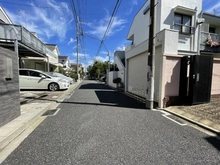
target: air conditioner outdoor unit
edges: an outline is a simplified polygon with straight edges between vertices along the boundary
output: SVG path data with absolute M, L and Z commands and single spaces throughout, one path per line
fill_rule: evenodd
M 197 21 L 198 24 L 204 23 L 205 21 L 205 19 L 203 18 L 198 18 Z

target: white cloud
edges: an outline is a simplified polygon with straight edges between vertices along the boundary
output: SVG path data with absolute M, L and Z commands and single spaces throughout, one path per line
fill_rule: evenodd
M 127 8 L 129 9 L 126 11 L 126 13 L 127 15 L 131 14 L 133 10 L 134 6 L 138 5 L 138 0 L 131 0 L 129 5 L 131 6 Z
M 220 14 L 220 2 L 217 2 L 215 5 L 207 9 L 206 8 L 206 12 L 214 14 L 218 14 L 216 15 Z
M 72 43 L 76 42 L 76 40 L 72 38 L 71 37 L 68 43 L 68 45 Z
M 109 57 L 108 56 L 104 57 L 100 56 L 95 56 L 95 60 L 104 62 L 109 60 Z
M 88 57 L 90 55 L 82 53 L 78 53 L 79 58 L 80 57 Z M 71 54 L 76 57 L 77 55 L 77 53 L 74 52 L 74 53 Z
M 87 25 L 91 28 L 93 29 L 87 32 L 88 33 L 96 36 L 97 38 L 102 39 L 106 31 L 109 21 L 111 17 L 108 13 L 106 16 L 97 23 L 88 23 Z M 124 27 L 125 22 L 126 24 L 126 20 L 124 19 L 122 19 L 116 16 L 117 17 L 114 17 L 110 30 L 108 32 L 107 36 L 111 36 L 115 34 L 116 32 L 121 31 Z
M 7 12 L 10 18 L 12 19 L 13 23 L 22 25 L 32 32 L 36 32 L 37 34 L 41 39 L 46 41 L 52 37 L 55 36 L 59 37 L 60 41 L 62 41 L 65 39 L 67 31 L 71 22 L 72 22 L 72 16 L 67 3 L 63 2 L 61 2 L 57 3 L 56 1 L 52 0 L 49 0 L 41 2 L 44 3 L 44 6 L 48 6 L 50 8 L 41 8 L 35 7 L 31 8 L 31 6 L 26 13 L 26 11 L 20 12 L 19 13 L 13 12 L 14 13 L 7 11 Z M 35 4 L 34 3 L 30 3 L 30 5 L 35 6 Z
M 108 52 L 106 51 L 102 51 L 99 53 L 104 54 L 106 54 L 107 56 Z
M 125 50 L 125 46 L 119 46 L 115 49 L 118 50 Z

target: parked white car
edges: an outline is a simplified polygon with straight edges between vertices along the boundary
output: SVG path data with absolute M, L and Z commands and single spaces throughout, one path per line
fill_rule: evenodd
M 66 80 L 71 84 L 73 84 L 73 79 L 64 75 L 60 73 L 54 72 L 45 72 L 51 76 L 55 77 L 59 77 Z
M 53 77 L 49 75 L 44 72 L 38 70 L 30 69 L 23 69 L 23 68 L 19 70 L 19 79 L 20 89 L 47 89 L 51 91 L 55 91 L 69 88 L 69 83 L 65 80 L 58 77 Z

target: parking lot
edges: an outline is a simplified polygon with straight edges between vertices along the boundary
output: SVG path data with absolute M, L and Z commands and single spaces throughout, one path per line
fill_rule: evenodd
M 72 89 L 76 84 L 77 83 L 72 83 L 74 84 L 70 85 L 69 89 L 65 90 L 54 91 L 42 90 L 21 90 L 20 93 L 20 103 L 22 104 L 26 104 L 30 102 L 33 103 L 39 103 L 52 102 L 56 102 L 58 98 L 62 97 L 63 95 L 67 95 L 71 94 L 72 90 Z

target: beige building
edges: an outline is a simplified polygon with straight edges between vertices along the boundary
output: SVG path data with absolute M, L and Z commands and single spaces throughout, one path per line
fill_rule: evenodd
M 161 108 L 171 105 L 178 104 L 196 104 L 205 102 L 209 102 L 211 93 L 213 95 L 220 94 L 220 83 L 218 83 L 220 78 L 218 71 L 220 67 L 219 57 L 220 53 L 219 39 L 220 29 L 220 17 L 210 14 L 202 12 L 202 0 L 183 1 L 178 0 L 174 1 L 170 0 L 158 0 L 155 6 L 156 16 L 155 20 L 156 24 L 155 29 L 155 63 L 152 65 L 155 67 L 154 82 L 154 86 L 153 99 L 157 106 Z M 150 89 L 151 91 L 150 81 L 151 73 L 148 64 L 148 44 L 149 36 L 150 14 L 150 1 L 146 1 L 146 2 L 136 15 L 131 26 L 127 36 L 127 39 L 131 41 L 131 45 L 127 46 L 125 50 L 126 66 L 125 91 L 147 99 L 150 99 Z M 208 43 L 206 39 L 211 39 Z

